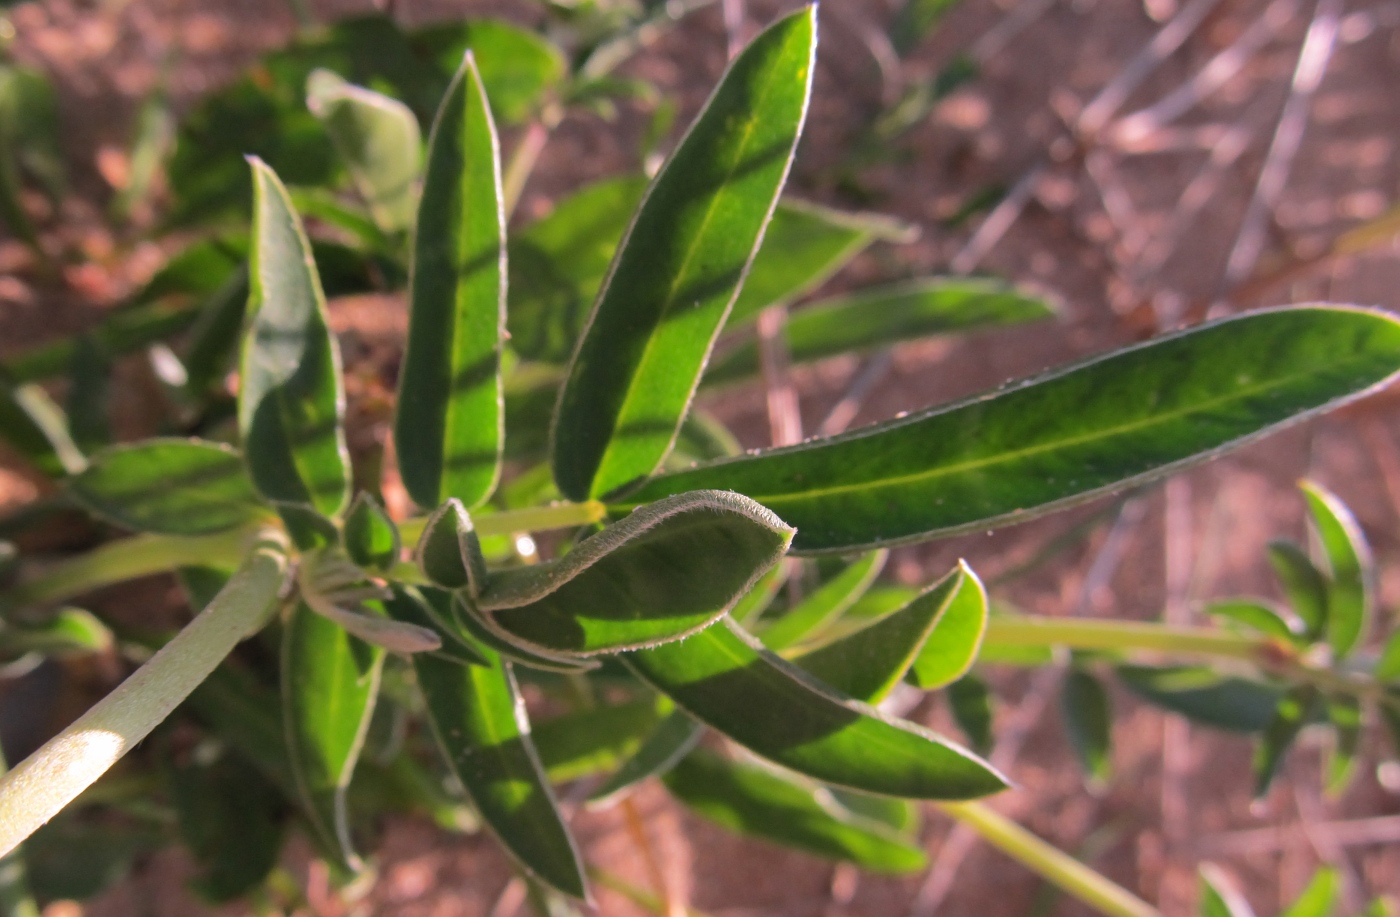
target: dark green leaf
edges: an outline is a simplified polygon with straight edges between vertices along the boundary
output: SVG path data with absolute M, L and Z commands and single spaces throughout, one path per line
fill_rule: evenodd
M 1201 867 L 1200 876 L 1201 880 L 1200 917 L 1255 917 L 1255 914 L 1241 894 L 1229 883 L 1219 869 L 1210 864 L 1205 864 Z
M 325 300 L 305 233 L 279 179 L 264 162 L 250 158 L 255 188 L 248 324 L 240 366 L 239 427 L 253 482 L 265 497 L 276 502 L 309 504 L 326 516 L 338 513 L 349 499 L 349 461 L 343 428 L 344 396 L 338 349 L 327 323 Z
M 1323 866 L 1315 873 L 1309 884 L 1294 902 L 1282 913 L 1279 917 L 1331 917 L 1339 888 L 1339 879 L 1337 871 L 1331 867 Z
M 277 862 L 282 842 L 281 810 L 283 806 L 281 793 L 248 763 L 228 754 L 211 763 L 195 762 L 171 769 L 170 785 L 183 839 L 200 869 L 193 883 L 197 892 L 210 903 L 225 903 L 252 891 L 265 880 Z
M 438 619 L 428 601 L 419 591 L 394 582 L 390 587 L 391 592 L 389 598 L 383 600 L 383 606 L 388 614 L 396 621 L 414 625 L 436 633 L 445 633 L 448 637 L 442 641 L 442 646 L 433 652 L 437 655 L 467 665 L 488 665 L 488 660 L 475 649 L 475 642 L 461 636 L 461 632 L 454 622 L 445 626 Z M 442 592 L 446 598 L 444 602 L 445 607 L 450 607 L 450 596 Z
M 24 844 L 24 857 L 29 873 L 29 883 L 35 897 L 42 901 L 66 900 L 85 901 L 127 877 L 137 861 L 168 845 L 170 840 L 168 832 L 155 827 L 127 822 L 93 822 L 79 814 L 64 813 L 38 830 Z
M 434 512 L 425 526 L 415 551 L 415 559 L 430 582 L 449 590 L 466 588 L 475 593 L 480 593 L 487 581 L 486 563 L 471 518 L 461 503 L 455 498 L 451 498 Z
M 1075 668 L 1067 674 L 1061 692 L 1061 709 L 1069 739 L 1086 774 L 1097 783 L 1107 783 L 1111 772 L 1110 746 L 1111 740 L 1112 712 L 1107 692 L 1101 683 L 1089 673 Z
M 402 548 L 398 527 L 375 498 L 366 492 L 361 492 L 355 499 L 347 513 L 342 530 L 342 541 L 345 551 L 352 561 L 362 568 L 383 571 L 389 570 L 399 560 Z
M 797 643 L 836 619 L 861 597 L 880 574 L 888 557 L 888 551 L 878 550 L 862 556 L 758 634 L 765 647 L 778 652 Z
M 1329 753 L 1326 766 L 1326 787 L 1328 792 L 1334 796 L 1344 792 L 1355 773 L 1355 766 L 1360 744 L 1362 724 L 1362 713 L 1359 700 L 1355 697 L 1342 695 L 1327 698 L 1327 716 L 1334 730 L 1334 741 Z
M 1030 380 L 1023 384 L 833 438 L 722 461 L 652 479 L 616 511 L 669 494 L 701 488 L 729 488 L 762 502 L 799 530 L 793 548 L 800 552 L 846 551 L 980 529 L 999 521 L 1021 521 L 1129 483 L 1156 477 L 1249 440 L 1282 423 L 1334 405 L 1385 382 L 1400 365 L 1400 324 L 1388 315 L 1356 309 L 1309 306 L 1240 315 L 1161 338 Z
M 505 226 L 498 140 L 474 59 L 468 55 L 440 107 L 431 133 L 423 196 L 414 238 L 409 336 L 399 387 L 395 442 L 405 487 L 418 505 L 431 508 L 450 496 L 473 508 L 490 496 L 498 480 L 504 432 L 500 359 L 506 300 Z
M 731 329 L 751 320 L 766 306 L 791 303 L 816 289 L 876 239 L 911 241 L 918 230 L 882 216 L 844 213 L 816 205 L 788 200 L 776 210 L 763 236 L 762 244 L 731 311 L 727 324 Z
M 1256 681 L 1220 674 L 1206 667 L 1161 667 L 1122 665 L 1115 670 L 1123 684 L 1144 700 L 1169 711 L 1181 714 L 1196 722 L 1231 731 L 1250 733 L 1261 732 L 1271 720 L 1282 694 L 1281 690 Z
M 550 653 L 595 654 L 637 648 L 683 637 L 709 625 L 726 612 L 785 552 L 793 533 L 781 520 L 751 501 L 728 492 L 694 492 L 650 504 L 586 540 L 559 561 L 496 572 L 476 602 L 486 624 L 503 636 Z
M 620 657 L 637 675 L 670 697 L 690 715 L 756 753 L 794 771 L 837 786 L 909 798 L 963 799 L 986 795 L 1006 786 L 1002 776 L 962 748 L 912 724 L 889 720 L 869 706 L 838 696 L 770 652 L 725 619 L 719 623 L 685 640 L 627 654 Z
M 290 759 L 299 798 L 320 847 L 336 853 L 348 868 L 358 871 L 363 866 L 352 845 L 345 795 L 367 731 L 377 697 L 384 652 L 361 643 L 336 624 L 299 602 L 285 626 L 281 661 L 283 710 Z
M 826 300 L 795 310 L 789 315 L 785 331 L 791 360 L 797 364 L 849 352 L 874 349 L 921 337 L 979 328 L 1010 325 L 1053 317 L 1055 312 L 1047 303 L 996 280 L 932 278 L 861 290 L 851 295 Z M 751 376 L 759 369 L 757 343 L 747 340 L 713 360 L 704 380 L 718 382 Z
M 916 834 L 920 821 L 919 806 L 912 801 L 890 797 L 878 796 L 837 788 L 827 788 L 836 802 L 844 809 L 862 818 L 880 823 L 904 835 Z
M 659 723 L 657 705 L 650 700 L 625 703 L 584 709 L 532 724 L 531 736 L 544 769 L 551 783 L 561 783 L 600 773 L 616 767 L 640 748 L 649 733 Z
M 41 387 L 31 383 L 13 386 L 0 375 L 0 439 L 40 471 L 52 478 L 59 478 L 82 471 L 86 461 L 70 435 L 66 416 Z
M 386 232 L 406 231 L 412 224 L 417 206 L 417 187 L 421 166 L 421 135 L 416 115 L 402 102 L 360 86 L 353 85 L 327 69 L 317 69 L 310 74 L 306 88 L 308 109 L 321 120 L 346 166 L 357 192 L 364 201 L 378 226 Z
M 1366 634 L 1371 612 L 1371 585 L 1374 575 L 1371 552 L 1364 535 L 1353 514 L 1335 495 L 1313 482 L 1305 481 L 1300 485 L 1308 503 L 1317 535 L 1328 565 L 1327 604 L 1327 639 L 1338 659 L 1344 658 Z
M 1298 635 L 1279 610 L 1260 600 L 1244 598 L 1238 598 L 1214 602 L 1207 605 L 1204 612 L 1209 615 L 1265 635 L 1272 636 L 1291 642 L 1297 641 Z
M 268 514 L 253 487 L 239 451 L 221 443 L 192 439 L 154 439 L 110 448 L 94 455 L 88 468 L 70 481 L 70 493 L 90 512 L 114 524 L 135 531 L 182 535 L 206 534 L 234 528 Z
M 729 613 L 732 619 L 742 625 L 762 614 L 773 602 L 787 581 L 789 573 L 789 563 L 780 563 L 775 565 L 756 582 L 732 607 Z
M 508 633 L 487 625 L 481 612 L 470 605 L 459 591 L 449 604 L 452 613 L 457 624 L 457 631 L 490 648 L 512 662 L 538 669 L 563 674 L 579 674 L 598 667 L 598 661 L 570 655 L 551 653 L 530 645 Z
M 989 753 L 992 745 L 992 694 L 983 681 L 969 673 L 947 687 L 949 706 L 955 721 L 968 739 L 968 743 L 973 750 L 982 755 Z
M 937 639 L 943 620 L 962 594 L 968 590 L 979 592 L 980 587 L 970 569 L 961 565 L 905 605 L 859 630 L 831 641 L 793 660 L 802 669 L 842 694 L 873 704 L 882 701 L 916 663 L 930 638 Z
M 1306 685 L 1291 689 L 1277 704 L 1273 716 L 1266 725 L 1254 753 L 1253 768 L 1255 779 L 1255 797 L 1262 797 L 1266 794 L 1273 779 L 1297 736 L 1312 716 L 1314 704 L 1319 700 L 1314 688 Z
M 508 851 L 533 875 L 564 893 L 586 899 L 587 892 L 578 853 L 563 821 L 531 739 L 528 719 L 509 664 L 483 645 L 476 649 L 491 661 L 490 667 L 458 665 L 424 655 L 414 656 L 414 665 L 427 705 L 430 724 L 447 761 L 461 781 L 478 813 Z
M 106 651 L 114 645 L 113 634 L 101 621 L 89 612 L 79 608 L 65 607 L 59 609 L 44 621 L 33 623 L 20 622 L 13 619 L 0 631 L 0 651 L 15 654 L 35 652 L 50 656 L 62 656 Z
M 109 378 L 112 368 L 110 356 L 91 334 L 83 334 L 75 343 L 74 356 L 69 373 L 69 389 L 66 404 L 70 435 L 75 445 L 83 452 L 88 453 L 100 449 L 113 441 L 109 416 Z
M 590 802 L 598 806 L 606 806 L 622 796 L 627 790 L 650 777 L 665 774 L 696 746 L 705 729 L 682 711 L 675 711 L 660 723 L 636 752 L 603 783 L 590 794 Z
M 681 760 L 663 778 L 667 788 L 675 797 L 700 814 L 740 834 L 754 836 L 828 858 L 850 862 L 876 872 L 901 873 L 923 869 L 928 863 L 925 854 L 913 841 L 872 820 L 866 820 L 837 806 L 824 789 L 801 786 L 757 766 L 727 762 L 709 753 L 696 750 Z
M 1304 626 L 1304 635 L 1311 639 L 1321 636 L 1327 629 L 1327 581 L 1301 548 L 1291 541 L 1280 539 L 1269 543 L 1267 550 L 1268 557 L 1293 610 Z
M 888 29 L 890 40 L 898 54 L 904 56 L 915 50 L 960 0 L 905 0 Z
M 710 352 L 757 249 L 787 173 L 806 113 L 815 47 L 815 6 L 785 17 L 756 38 L 733 62 L 701 115 L 657 177 L 635 217 L 579 341 L 561 396 L 553 430 L 553 466 L 561 494 L 579 500 L 605 493 L 655 470 L 670 450 Z

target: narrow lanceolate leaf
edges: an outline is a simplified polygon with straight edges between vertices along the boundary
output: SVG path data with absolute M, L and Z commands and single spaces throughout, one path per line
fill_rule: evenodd
M 465 588 L 477 594 L 483 589 L 487 579 L 486 563 L 471 519 L 463 505 L 455 498 L 451 498 L 435 511 L 426 524 L 415 551 L 415 560 L 431 583 L 449 590 Z
M 1330 574 L 1327 589 L 1327 639 L 1338 659 L 1345 657 L 1366 634 L 1371 610 L 1371 584 L 1374 574 L 1370 548 L 1353 514 L 1334 494 L 1314 482 L 1301 483 Z
M 1355 696 L 1339 695 L 1326 698 L 1327 716 L 1334 730 L 1334 740 L 1327 757 L 1326 770 L 1326 785 L 1328 793 L 1334 796 L 1344 792 L 1354 775 L 1362 728 L 1362 713 L 1359 700 Z
M 1328 917 L 1332 914 L 1339 887 L 1338 873 L 1333 867 L 1322 867 L 1314 875 L 1309 884 L 1294 902 L 1282 913 L 1279 917 Z
M 246 334 L 242 350 L 238 415 L 245 456 L 254 484 L 266 499 L 282 503 L 309 504 L 326 516 L 340 512 L 349 497 L 349 461 L 343 428 L 344 396 L 338 348 L 328 326 L 325 301 L 307 237 L 279 179 L 261 159 L 249 158 L 254 180 L 253 244 L 250 255 L 250 283 Z
M 969 745 L 979 754 L 988 754 L 992 744 L 992 694 L 984 682 L 974 674 L 969 674 L 948 686 L 947 695 L 949 706 L 954 719 L 967 738 Z
M 649 699 L 583 709 L 532 724 L 532 738 L 541 762 L 551 783 L 561 783 L 604 772 L 617 766 L 641 747 L 648 734 L 659 722 L 658 705 Z
M 931 278 L 866 289 L 851 295 L 825 300 L 795 310 L 789 315 L 785 331 L 792 362 L 808 362 L 848 352 L 868 350 L 938 334 L 1017 324 L 1054 317 L 1055 311 L 1045 300 L 1030 296 L 998 280 Z M 750 340 L 724 352 L 713 361 L 705 376 L 706 383 L 744 378 L 759 371 L 757 343 Z
M 1265 729 L 1272 720 L 1282 694 L 1281 690 L 1259 682 L 1235 676 L 1223 675 L 1208 667 L 1162 667 L 1123 665 L 1115 669 L 1119 680 L 1139 697 L 1163 709 L 1185 716 L 1195 722 L 1230 731 L 1256 733 Z
M 1348 308 L 1307 306 L 1243 314 L 1163 337 L 992 393 L 832 438 L 713 463 L 657 477 L 632 494 L 616 510 L 685 490 L 726 487 L 754 498 L 799 529 L 793 548 L 799 552 L 841 551 L 906 542 L 979 529 L 1000 521 L 1021 521 L 1132 482 L 1153 478 L 1250 440 L 1279 425 L 1340 403 L 1388 381 L 1400 366 L 1400 323 L 1386 314 Z
M 1266 793 L 1298 734 L 1311 718 L 1314 706 L 1318 703 L 1318 696 L 1315 689 L 1308 684 L 1291 689 L 1278 703 L 1272 718 L 1263 731 L 1253 759 L 1253 770 L 1255 778 L 1255 797 L 1263 797 Z
M 562 892 L 582 899 L 588 896 L 577 850 L 565 825 L 530 738 L 529 722 L 509 664 L 483 645 L 476 649 L 491 660 L 491 666 L 462 666 L 428 656 L 414 656 L 414 667 L 427 704 L 429 721 L 444 756 L 463 785 L 482 819 L 507 849 L 532 875 Z
M 1256 917 L 1247 901 L 1219 870 L 1211 864 L 1203 864 L 1200 872 L 1201 878 L 1200 917 Z
M 87 510 L 104 519 L 129 530 L 177 535 L 207 534 L 240 526 L 268 512 L 251 484 L 240 452 L 224 444 L 194 439 L 157 439 L 113 447 L 95 454 L 86 470 L 69 481 L 70 492 Z
M 1260 600 L 1245 598 L 1238 598 L 1209 603 L 1204 610 L 1208 615 L 1265 635 L 1277 637 L 1290 642 L 1295 641 L 1299 635 L 1281 611 Z
M 759 643 L 726 620 L 687 639 L 623 655 L 622 659 L 636 674 L 673 700 L 690 715 L 752 751 L 783 766 L 826 783 L 879 794 L 911 798 L 964 799 L 995 793 L 1007 785 L 992 767 L 960 747 L 913 724 L 888 719 L 873 708 L 835 694 L 793 666 L 763 649 Z
M 1400 630 L 1395 630 L 1389 635 L 1384 644 L 1380 655 L 1373 670 L 1373 675 L 1378 681 L 1389 682 L 1400 680 Z
M 1112 713 L 1107 692 L 1101 682 L 1091 674 L 1075 668 L 1068 673 L 1063 684 L 1060 698 L 1062 714 L 1070 742 L 1086 774 L 1094 781 L 1102 783 L 1109 779 L 1111 767 L 1110 752 Z
M 497 572 L 476 602 L 485 622 L 495 631 L 545 652 L 587 655 L 631 649 L 681 638 L 709 625 L 726 612 L 786 552 L 793 530 L 754 502 L 728 492 L 701 492 L 671 497 L 642 508 L 583 542 L 559 561 Z
M 580 674 L 599 667 L 600 663 L 596 660 L 559 653 L 549 653 L 537 647 L 533 647 L 506 632 L 487 624 L 482 613 L 471 605 L 462 593 L 457 593 L 449 603 L 457 628 L 457 632 L 491 649 L 513 663 L 524 665 L 531 668 L 563 674 Z
M 472 508 L 487 499 L 498 481 L 503 437 L 503 395 L 500 366 L 506 295 L 505 219 L 502 201 L 499 146 L 490 110 L 473 57 L 468 53 L 440 108 L 431 134 L 423 194 L 414 238 L 408 343 L 399 386 L 394 438 L 404 485 L 416 503 L 429 508 L 452 496 Z
M 85 459 L 77 445 L 73 442 L 64 411 L 36 384 L 11 385 L 7 379 L 0 375 L 0 439 L 49 477 L 58 478 L 81 471 L 85 465 Z
M 1303 624 L 1303 635 L 1311 640 L 1321 636 L 1327 631 L 1327 580 L 1300 546 L 1286 539 L 1276 539 L 1267 545 L 1267 555 L 1292 610 Z
M 956 569 L 905 605 L 859 630 L 823 645 L 792 660 L 802 669 L 842 694 L 873 704 L 883 700 L 912 666 L 950 608 L 964 591 L 981 589 L 970 569 L 962 564 Z
M 285 625 L 281 664 L 283 713 L 289 751 L 297 792 L 320 847 L 339 856 L 348 867 L 358 870 L 362 863 L 352 847 L 345 796 L 363 743 L 378 693 L 383 651 L 364 645 L 333 622 L 299 603 Z
M 363 568 L 386 571 L 399 561 L 402 545 L 398 527 L 379 503 L 370 494 L 361 492 L 355 499 L 346 515 L 342 530 L 342 543 L 347 554 L 354 563 Z
M 390 586 L 390 596 L 381 602 L 386 613 L 397 622 L 413 625 L 436 634 L 447 634 L 437 649 L 432 651 L 435 655 L 466 665 L 489 665 L 489 660 L 475 649 L 475 642 L 460 636 L 456 627 L 443 627 L 430 610 L 430 606 L 421 593 L 410 587 L 393 582 Z
M 934 622 L 932 631 L 924 642 L 909 671 L 909 681 L 925 690 L 936 690 L 954 682 L 966 674 L 978 656 L 987 627 L 988 615 L 988 598 L 983 584 L 970 568 L 960 562 L 961 579 L 955 592 L 949 597 L 946 607 Z
M 421 165 L 421 137 L 417 118 L 407 106 L 395 99 L 350 83 L 331 71 L 317 68 L 307 79 L 307 107 L 323 123 L 348 171 L 356 189 L 379 228 L 387 232 L 406 231 L 412 224 L 417 202 L 417 186 Z
M 876 872 L 902 873 L 920 870 L 927 866 L 927 857 L 915 842 L 872 820 L 864 819 L 838 806 L 825 789 L 799 785 L 769 770 L 752 765 L 725 761 L 710 753 L 697 750 L 684 757 L 663 779 L 671 794 L 701 815 L 741 834 L 753 836 L 831 859 L 846 861 Z
M 805 116 L 812 78 L 816 33 L 815 6 L 780 19 L 734 60 L 703 111 L 655 181 L 634 218 L 580 339 L 560 398 L 553 429 L 553 467 L 560 492 L 577 501 L 602 494 L 653 472 L 668 454 L 711 350 L 756 252 L 786 177 Z
M 704 727 L 683 712 L 675 711 L 662 721 L 635 753 L 602 784 L 590 794 L 590 803 L 601 808 L 618 799 L 629 789 L 650 777 L 666 773 L 697 745 L 704 732 Z
M 888 557 L 888 552 L 881 550 L 868 553 L 851 564 L 760 633 L 760 640 L 771 650 L 778 651 L 793 645 L 837 618 L 865 593 L 881 572 Z

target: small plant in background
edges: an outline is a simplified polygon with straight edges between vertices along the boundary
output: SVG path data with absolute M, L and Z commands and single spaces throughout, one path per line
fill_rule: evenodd
M 1337 735 L 1328 783 L 1343 784 L 1367 707 L 1395 722 L 1400 703 L 1400 637 L 1367 656 L 1372 570 L 1360 528 L 1334 495 L 1305 484 L 1319 553 L 1281 543 L 1270 549 L 1292 608 L 1245 600 L 1215 604 L 1216 628 L 991 614 L 983 584 L 965 563 L 919 590 L 875 586 L 889 548 L 1035 517 L 1183 467 L 1387 383 L 1400 368 L 1400 325 L 1380 312 L 1320 304 L 1246 314 L 1188 329 L 971 398 L 844 434 L 750 454 L 693 403 L 698 388 L 753 378 L 765 359 L 752 331 L 761 311 L 800 299 L 872 240 L 908 237 L 892 220 L 779 200 L 807 113 L 816 45 L 814 7 L 775 22 L 735 58 L 698 117 L 654 177 L 597 182 L 508 240 L 505 222 L 561 105 L 596 105 L 631 87 L 608 81 L 608 42 L 584 42 L 572 63 L 533 35 L 487 23 L 408 34 L 368 19 L 272 59 L 183 124 L 171 171 L 176 221 L 222 221 L 253 196 L 251 239 L 227 233 L 190 247 L 96 333 L 12 360 L 0 403 L 0 432 L 95 518 L 136 534 L 46 567 L 9 557 L 0 647 L 17 659 L 111 645 L 103 625 L 64 603 L 102 585 L 173 570 L 197 615 L 175 636 L 121 635 L 143 664 L 114 691 L 0 781 L 0 849 L 61 835 L 67 805 L 169 799 L 211 901 L 269 888 L 286 828 L 295 824 L 345 883 L 372 863 L 370 817 L 386 810 L 423 813 L 448 830 L 489 830 L 526 876 L 541 909 L 589 899 L 589 878 L 555 789 L 595 807 L 616 804 L 652 776 L 684 805 L 729 828 L 876 871 L 923 869 L 915 802 L 927 799 L 1069 893 L 1108 914 L 1152 915 L 1151 906 L 975 801 L 1007 785 L 988 760 L 987 698 L 969 670 L 998 662 L 1045 665 L 1074 650 L 1064 695 L 1068 726 L 1090 774 L 1103 778 L 1110 718 L 1099 672 L 1111 670 L 1136 693 L 1179 713 L 1261 734 L 1256 773 L 1262 793 L 1299 730 L 1316 721 Z M 796 311 L 785 327 L 792 360 L 805 361 L 952 330 L 1049 317 L 1047 305 L 995 281 L 925 278 L 874 287 Z M 380 454 L 349 455 L 341 358 L 327 321 L 326 291 L 408 285 L 409 327 L 392 428 L 397 477 L 383 477 Z M 101 382 L 76 373 L 66 416 L 32 383 L 57 369 L 164 340 L 188 329 L 183 347 L 155 350 L 185 435 L 100 447 Z M 976 752 L 878 708 L 897 693 L 946 690 Z M 175 751 L 134 790 L 101 776 L 142 740 Z M 1248 913 L 1217 876 L 1206 874 L 1203 915 Z M 1327 914 L 1336 880 L 1324 871 L 1288 914 Z M 786 608 L 777 595 L 801 564 L 818 586 Z M 397 481 L 421 513 L 394 519 L 381 491 Z M 514 159 L 501 162 L 497 121 L 525 125 Z M 201 727 L 197 744 L 163 724 L 182 703 Z M 402 66 L 371 73 L 367 53 L 390 48 Z M 526 712 L 525 689 L 548 701 L 550 717 Z M 237 350 L 237 397 L 220 388 Z M 330 230 L 313 243 L 302 215 Z M 643 900 L 606 873 L 592 879 Z

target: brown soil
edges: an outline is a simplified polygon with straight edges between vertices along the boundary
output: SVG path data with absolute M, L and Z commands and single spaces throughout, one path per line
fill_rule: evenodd
M 948 231 L 938 222 L 986 184 L 1014 185 L 1034 167 L 1044 170 L 1025 209 L 976 267 L 1049 290 L 1066 305 L 1059 324 L 902 347 L 889 374 L 861 408 L 856 424 L 953 398 L 1202 317 L 1213 298 L 1271 139 L 1313 7 L 1309 2 L 1226 83 L 1180 120 L 1188 128 L 1254 124 L 1247 148 L 1182 233 L 1164 236 L 1164 258 L 1150 257 L 1209 149 L 1135 155 L 1102 148 L 1088 165 L 1065 126 L 1161 27 L 1179 5 L 1174 0 L 1049 2 L 983 63 L 981 78 L 951 96 L 911 136 L 908 154 L 863 174 L 870 206 L 922 226 L 919 243 L 873 250 L 831 284 L 832 290 L 883 277 L 939 272 L 961 251 L 978 223 Z M 1053 699 L 1032 722 L 1011 772 L 1019 785 L 995 806 L 1175 915 L 1191 913 L 1197 864 L 1211 860 L 1236 877 L 1260 915 L 1276 913 L 1324 859 L 1342 866 L 1348 913 L 1377 893 L 1400 894 L 1400 844 L 1341 844 L 1332 822 L 1400 815 L 1400 795 L 1378 782 L 1379 741 L 1368 744 L 1357 781 L 1340 799 L 1320 799 L 1318 743 L 1306 740 L 1264 803 L 1250 805 L 1248 742 L 1176 723 L 1117 692 L 1113 780 L 1101 793 L 1086 790 L 1064 740 Z M 50 244 L 86 256 L 57 280 L 41 278 L 16 242 L 0 239 L 0 356 L 89 324 L 158 265 L 160 253 L 132 236 L 113 237 L 101 216 L 136 106 L 168 59 L 173 93 L 181 109 L 293 32 L 289 7 L 278 0 L 137 0 L 91 3 L 52 0 L 13 8 L 15 57 L 48 70 L 60 90 L 74 192 Z M 1048 561 L 995 586 L 996 596 L 1035 613 L 1156 618 L 1169 603 L 1189 614 L 1202 599 L 1242 594 L 1278 595 L 1262 558 L 1269 538 L 1302 535 L 1302 505 L 1292 482 L 1306 475 L 1336 490 L 1356 511 L 1378 555 L 1383 609 L 1400 601 L 1400 459 L 1393 430 L 1396 399 L 1383 397 L 1287 431 L 1141 495 L 1141 517 L 1120 516 L 1121 559 L 1100 582 L 1085 582 L 1109 537 L 1111 515 Z M 1400 186 L 1400 29 L 1395 2 L 1350 2 L 1285 190 L 1275 203 L 1255 275 L 1320 252 L 1340 233 L 1392 203 Z M 675 898 L 712 915 L 913 915 L 932 902 L 926 877 L 882 879 L 732 836 L 679 810 L 652 786 L 635 800 Z M 398 820 L 385 827 L 377 887 L 349 912 L 388 915 L 507 915 L 510 868 L 493 844 Z M 893 3 L 826 4 L 814 107 L 792 183 L 799 195 L 852 207 L 832 172 L 891 86 L 883 86 L 865 35 L 888 20 Z M 545 212 L 554 197 L 588 179 L 631 166 L 645 115 L 624 109 L 615 124 L 571 117 L 553 139 L 519 210 L 525 217 Z M 922 582 L 964 556 L 991 583 L 1106 506 L 1102 503 L 1022 526 L 897 551 L 888 571 L 901 582 Z M 1241 306 L 1325 299 L 1400 309 L 1400 261 L 1393 245 L 1320 265 L 1279 283 L 1259 285 Z M 723 68 L 725 35 L 718 10 L 706 10 L 625 67 L 681 98 L 683 124 Z M 1048 900 L 1035 877 L 984 846 L 972 845 L 938 914 L 1090 913 L 1071 901 Z M 1120 108 L 1131 113 L 1172 91 L 1264 14 L 1263 0 L 1225 0 Z M 175 852 L 147 861 L 134 878 L 86 908 L 91 915 L 190 914 L 198 910 L 181 886 L 189 865 Z M 1036 1 L 965 0 L 905 67 L 905 79 L 929 73 Z M 618 810 L 572 818 L 590 861 L 646 888 L 650 875 Z M 855 360 L 838 360 L 798 374 L 804 429 L 814 431 L 860 369 Z M 373 304 L 337 304 L 338 329 L 360 341 L 363 361 L 391 360 L 401 333 Z M 395 7 L 405 22 L 490 13 L 530 23 L 538 14 L 528 3 L 467 4 L 406 0 Z M 768 437 L 762 392 L 729 393 L 709 407 L 757 446 Z M 992 672 L 1003 726 L 1039 702 L 1045 685 L 1018 673 Z M 0 464 L 0 506 L 30 499 L 40 485 L 11 465 Z M 949 820 L 930 810 L 923 833 L 935 863 L 951 848 Z M 752 0 L 744 22 L 750 31 L 791 4 Z M 131 395 L 121 425 L 129 436 L 150 428 Z M 597 914 L 643 913 L 603 888 Z M 912 716 L 951 730 L 940 705 L 925 701 Z M 326 19 L 368 6 L 340 0 L 312 5 Z M 152 585 L 141 594 L 168 608 L 167 588 Z M 129 605 L 135 593 L 114 591 L 100 606 Z M 141 371 L 126 371 L 139 393 Z

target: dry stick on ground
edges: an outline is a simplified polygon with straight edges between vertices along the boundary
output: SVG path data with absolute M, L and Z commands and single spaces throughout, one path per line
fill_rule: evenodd
M 1167 854 L 1167 878 L 1186 880 L 1191 872 L 1187 847 L 1190 836 L 1190 810 L 1185 784 L 1193 765 L 1190 726 L 1184 717 L 1165 713 L 1163 720 L 1162 772 L 1160 809 Z M 1165 599 L 1164 621 L 1171 627 L 1190 624 L 1189 593 L 1193 569 L 1193 522 L 1191 482 L 1183 477 L 1173 477 L 1164 486 L 1164 533 Z M 1175 890 L 1175 882 L 1163 881 L 1159 887 L 1159 896 Z M 1170 912 L 1175 908 L 1163 908 Z
M 1269 221 L 1276 208 L 1307 125 L 1312 100 L 1322 80 L 1335 47 L 1339 19 L 1344 0 L 1318 0 L 1293 76 L 1289 95 L 1281 113 L 1276 131 L 1217 290 L 1217 301 L 1228 290 L 1243 282 L 1253 273 L 1263 248 Z
M 1291 846 L 1304 839 L 1304 828 L 1300 823 L 1234 831 L 1205 836 L 1197 844 L 1197 854 L 1202 857 L 1252 856 L 1275 853 Z M 1318 822 L 1311 825 L 1314 831 L 1325 830 L 1332 843 L 1343 847 L 1350 846 L 1381 845 L 1400 843 L 1400 814 L 1362 819 Z

